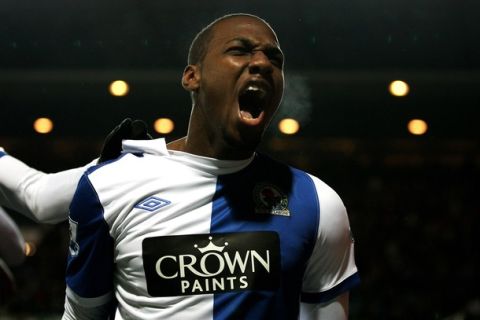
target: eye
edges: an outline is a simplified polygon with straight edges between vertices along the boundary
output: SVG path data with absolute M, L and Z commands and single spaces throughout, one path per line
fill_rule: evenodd
M 270 54 L 272 55 L 268 55 L 268 57 L 272 64 L 276 66 L 277 67 L 282 68 L 284 60 L 283 55 L 279 54 Z
M 267 48 L 264 52 L 272 64 L 281 69 L 282 67 L 283 69 L 284 57 L 284 56 L 282 52 L 277 48 Z
M 237 55 L 239 56 L 243 55 L 248 54 L 250 50 L 246 47 L 242 46 L 235 46 L 227 49 L 227 52 L 233 55 Z
M 283 56 L 277 55 L 270 57 L 269 58 L 274 65 L 280 68 L 284 67 L 283 66 Z

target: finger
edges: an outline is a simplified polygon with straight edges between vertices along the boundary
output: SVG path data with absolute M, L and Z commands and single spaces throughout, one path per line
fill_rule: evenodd
M 132 122 L 131 131 L 131 135 L 130 139 L 139 140 L 144 140 L 151 139 L 151 137 L 148 133 L 147 125 L 144 121 L 140 120 L 135 120 Z
M 101 163 L 105 161 L 115 159 L 120 155 L 121 151 L 121 144 L 123 139 L 127 139 L 131 135 L 132 125 L 132 119 L 126 118 L 109 133 L 105 140 L 99 159 L 98 163 Z

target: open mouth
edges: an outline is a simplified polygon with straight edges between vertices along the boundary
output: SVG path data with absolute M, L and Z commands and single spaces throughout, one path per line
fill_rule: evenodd
M 261 114 L 265 107 L 267 95 L 267 91 L 260 86 L 254 84 L 250 84 L 240 93 L 238 102 L 239 100 L 240 113 L 243 119 L 254 119 L 258 118 Z

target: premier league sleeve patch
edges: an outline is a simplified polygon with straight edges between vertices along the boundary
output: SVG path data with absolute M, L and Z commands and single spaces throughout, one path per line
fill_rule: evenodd
M 148 238 L 144 239 L 142 244 L 144 265 L 148 292 L 151 296 L 157 297 L 204 294 L 251 290 L 268 290 L 272 291 L 278 289 L 280 278 L 280 247 L 278 234 L 274 232 L 245 232 L 243 233 L 225 233 L 171 236 Z

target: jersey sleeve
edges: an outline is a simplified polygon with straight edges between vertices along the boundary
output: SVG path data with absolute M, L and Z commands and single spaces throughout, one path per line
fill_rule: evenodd
M 56 173 L 48 174 L 30 167 L 21 161 L 7 154 L 0 147 L 0 204 L 18 212 L 37 222 L 50 223 L 55 223 L 66 220 L 68 216 L 68 207 L 71 201 L 78 182 L 81 176 L 86 169 L 94 164 L 95 160 L 85 166 Z
M 301 301 L 308 303 L 323 303 L 331 300 L 355 286 L 359 283 L 359 278 L 354 259 L 354 242 L 352 237 L 347 213 L 342 201 L 336 192 L 316 177 L 312 177 L 316 188 L 319 200 L 320 214 L 319 226 L 317 240 L 310 258 L 308 262 L 303 281 Z
M 69 220 L 70 228 L 70 242 L 66 273 L 66 299 L 64 319 L 106 319 L 113 303 L 113 270 L 114 266 L 113 257 L 113 240 L 109 233 L 109 229 L 104 217 L 104 210 L 96 191 L 85 173 L 80 180 L 71 204 Z
M 64 312 L 61 320 L 76 320 L 80 319 L 85 320 L 97 320 L 114 319 L 114 312 L 112 309 L 112 305 L 107 303 L 99 304 L 96 306 L 85 307 L 84 301 L 80 298 L 75 296 L 75 294 L 67 290 L 67 294 L 65 298 Z

